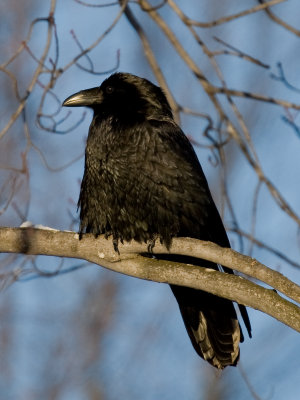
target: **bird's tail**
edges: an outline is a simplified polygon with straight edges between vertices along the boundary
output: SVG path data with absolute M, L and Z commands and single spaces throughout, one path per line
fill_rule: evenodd
M 189 288 L 171 285 L 171 288 L 178 302 L 184 323 L 192 343 L 197 353 L 204 359 L 217 368 L 222 369 L 229 365 L 234 366 L 237 364 L 239 357 L 239 343 L 243 341 L 243 335 L 237 317 L 233 303 L 229 300 L 221 298 L 206 292 Z

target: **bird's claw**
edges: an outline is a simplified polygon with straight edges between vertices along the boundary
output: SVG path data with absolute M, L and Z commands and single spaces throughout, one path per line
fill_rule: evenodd
M 113 239 L 113 246 L 116 253 L 118 253 L 119 256 L 120 254 L 118 247 L 118 239 L 114 238 L 116 239 Z
M 148 253 L 150 253 L 151 254 L 154 259 L 155 257 L 153 253 L 153 250 L 155 246 L 155 244 L 157 237 L 155 236 L 151 239 L 150 240 L 147 247 Z

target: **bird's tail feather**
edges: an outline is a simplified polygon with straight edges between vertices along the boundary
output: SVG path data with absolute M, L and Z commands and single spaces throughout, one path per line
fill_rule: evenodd
M 178 302 L 184 323 L 192 343 L 197 353 L 215 367 L 221 369 L 229 365 L 235 366 L 239 358 L 239 344 L 241 340 L 241 331 L 234 307 L 231 301 L 218 297 L 202 291 L 172 285 L 171 288 Z

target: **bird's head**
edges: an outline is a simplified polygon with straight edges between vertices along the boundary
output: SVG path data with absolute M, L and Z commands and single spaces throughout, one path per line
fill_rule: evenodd
M 72 95 L 65 100 L 62 105 L 70 107 L 77 107 L 84 106 L 92 108 L 96 112 L 107 112 L 114 115 L 133 116 L 144 116 L 147 118 L 152 118 L 159 114 L 172 118 L 172 112 L 166 97 L 161 89 L 147 80 L 128 73 L 115 73 L 105 80 L 99 87 L 83 90 Z

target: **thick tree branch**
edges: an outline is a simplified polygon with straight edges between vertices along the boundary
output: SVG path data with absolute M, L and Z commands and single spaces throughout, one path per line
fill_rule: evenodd
M 102 236 L 96 239 L 91 235 L 87 235 L 79 242 L 78 233 L 46 229 L 26 228 L 0 228 L 0 252 L 9 253 L 18 253 L 32 255 L 46 255 L 84 259 L 114 271 L 142 279 L 185 286 L 203 290 L 236 301 L 241 304 L 257 309 L 270 315 L 296 330 L 300 332 L 300 311 L 298 306 L 282 298 L 276 291 L 264 288 L 241 277 L 223 273 L 205 268 L 201 268 L 187 264 L 182 264 L 166 260 L 159 260 L 145 256 L 145 245 L 134 242 L 119 244 L 120 256 L 113 249 L 112 240 L 107 240 Z M 289 296 L 299 301 L 300 297 L 300 288 L 281 274 L 268 268 L 254 259 L 240 254 L 230 249 L 224 249 L 212 243 L 186 238 L 174 238 L 171 254 L 188 255 L 209 260 L 232 268 L 264 281 L 283 292 L 289 292 Z M 157 244 L 155 248 L 155 254 L 169 254 L 163 245 Z

